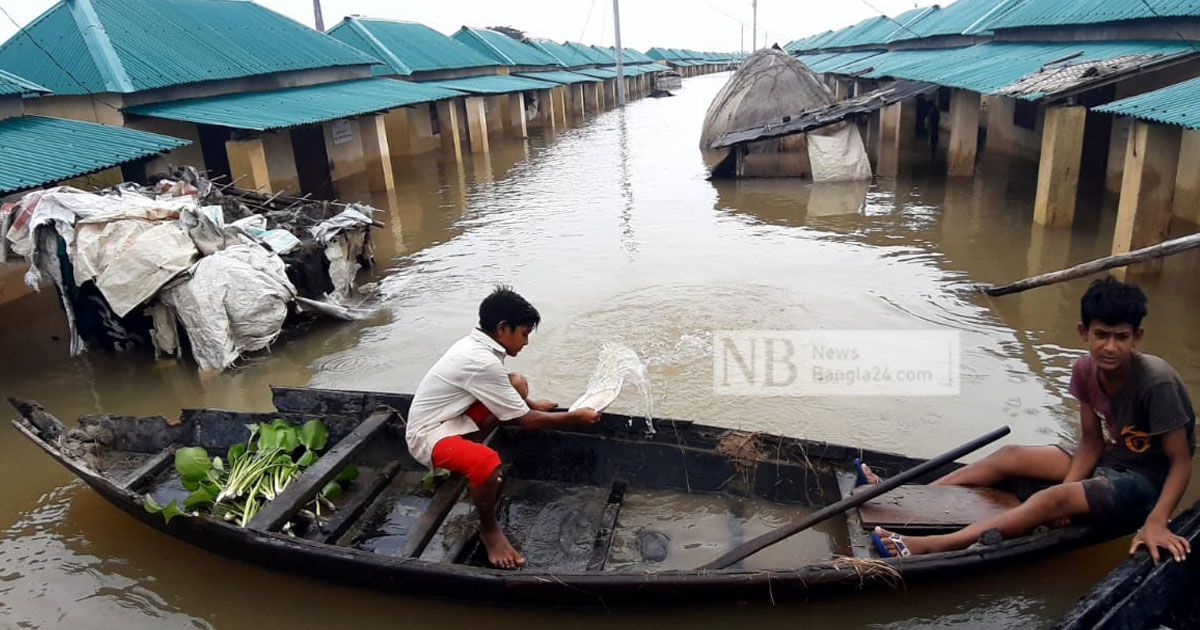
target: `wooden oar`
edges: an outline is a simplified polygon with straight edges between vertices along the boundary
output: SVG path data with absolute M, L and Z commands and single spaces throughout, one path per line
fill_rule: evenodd
M 701 570 L 723 569 L 748 557 L 761 550 L 894 489 L 920 476 L 952 462 L 989 444 L 1010 433 L 1011 429 L 1007 426 L 1003 426 L 987 434 L 926 461 L 919 465 L 889 478 L 817 511 L 801 522 L 786 526 L 747 541 L 713 561 L 697 568 Z

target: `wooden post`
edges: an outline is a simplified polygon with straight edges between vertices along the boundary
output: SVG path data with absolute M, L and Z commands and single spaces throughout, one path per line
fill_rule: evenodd
M 490 152 L 487 123 L 485 97 L 470 96 L 465 99 L 469 144 L 473 153 L 486 154 Z
M 260 137 L 246 139 L 226 141 L 225 147 L 229 163 L 232 180 L 238 182 L 239 187 L 268 193 L 272 193 L 264 143 Z
M 528 138 L 528 132 L 526 120 L 526 112 L 523 93 L 517 92 L 508 95 L 509 104 L 508 107 L 508 122 L 514 138 Z
M 1178 127 L 1146 122 L 1139 120 L 1133 123 L 1125 157 L 1123 178 L 1112 250 L 1113 255 L 1162 243 L 1167 234 L 1172 214 L 1172 201 L 1175 185 L 1175 173 L 1179 167 L 1180 131 Z M 1158 258 L 1128 269 L 1131 273 L 1156 274 L 1162 270 L 1162 259 Z
M 1200 165 L 1200 130 L 1183 129 L 1178 159 L 1178 168 L 1176 172 L 1175 189 L 1173 197 L 1173 215 L 1194 224 L 1200 224 Z
M 439 132 L 443 153 L 453 157 L 455 162 L 462 163 L 460 123 L 458 116 L 458 109 L 453 99 L 436 101 L 436 109 L 438 118 Z
M 567 91 L 566 86 L 557 86 L 550 91 L 555 95 L 554 102 L 554 113 L 558 127 L 563 128 L 567 127 Z
M 388 141 L 384 114 L 375 114 L 361 117 L 358 122 L 362 145 L 364 164 L 370 189 L 374 191 L 392 190 L 395 186 L 393 171 Z
M 1051 106 L 1045 112 L 1035 205 L 1034 222 L 1050 227 L 1070 227 L 1074 218 L 1086 115 L 1086 108 L 1081 106 Z

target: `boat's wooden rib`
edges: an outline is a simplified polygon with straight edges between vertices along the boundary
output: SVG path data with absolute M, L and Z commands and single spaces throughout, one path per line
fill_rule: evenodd
M 154 479 L 174 461 L 175 447 L 170 446 L 163 449 L 144 463 L 137 469 L 132 472 L 122 484 L 122 488 L 136 492 L 141 491 L 145 484 Z
M 445 480 L 438 489 L 429 505 L 418 521 L 417 525 L 409 539 L 409 545 L 406 549 L 404 555 L 409 558 L 416 558 L 420 557 L 467 487 L 467 478 L 457 474 Z M 482 440 L 483 445 L 489 445 L 499 430 L 494 427 Z
M 394 409 L 382 408 L 375 411 L 348 435 L 331 448 L 327 453 L 290 483 L 278 496 L 259 511 L 248 525 L 252 529 L 263 531 L 276 531 L 291 519 L 303 506 L 312 501 L 327 483 L 335 478 L 356 454 L 366 447 L 395 415 Z
M 335 544 L 362 515 L 367 508 L 388 485 L 401 469 L 400 463 L 395 461 L 389 463 L 370 476 L 369 480 L 363 480 L 361 476 L 358 482 L 361 487 L 357 488 L 352 498 L 341 506 L 335 516 L 327 521 L 319 530 L 319 539 L 329 544 Z
M 613 483 L 601 520 L 600 526 L 597 532 L 596 540 L 587 564 L 586 572 L 600 572 L 604 570 L 610 552 L 627 486 L 626 482 L 618 480 Z
M 856 558 L 872 558 L 872 543 L 859 517 L 858 510 L 850 510 L 845 513 L 845 518 L 851 555 Z M 837 477 L 842 499 L 849 497 L 856 485 L 856 477 L 854 473 L 846 472 L 838 472 Z

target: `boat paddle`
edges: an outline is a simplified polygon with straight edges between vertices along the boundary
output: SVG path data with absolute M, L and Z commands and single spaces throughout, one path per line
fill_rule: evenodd
M 894 489 L 918 477 L 950 463 L 991 443 L 1010 433 L 1010 427 L 1002 426 L 987 434 L 926 461 L 918 465 L 842 499 L 815 512 L 803 521 L 782 527 L 747 541 L 716 559 L 698 568 L 698 570 L 711 570 L 724 569 L 768 547 Z

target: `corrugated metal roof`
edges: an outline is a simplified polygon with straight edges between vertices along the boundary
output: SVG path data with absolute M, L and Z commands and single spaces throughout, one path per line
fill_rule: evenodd
M 559 61 L 562 66 L 569 68 L 574 68 L 584 66 L 593 65 L 593 63 L 587 56 L 576 50 L 568 46 L 546 39 L 529 39 L 525 43 L 536 48 Z
M 527 45 L 500 32 L 482 28 L 473 28 L 464 26 L 453 35 L 454 39 L 472 48 L 478 52 L 508 66 L 560 66 L 558 60 L 535 47 Z
M 1093 109 L 1099 112 L 1132 117 L 1162 123 L 1176 125 L 1191 129 L 1200 129 L 1200 77 L 1150 92 L 1116 101 Z
M 642 53 L 632 48 L 624 47 L 622 50 L 622 61 L 626 64 L 650 63 L 655 61 Z M 615 47 L 596 47 L 601 48 L 609 54 L 613 59 L 613 63 L 615 63 L 616 55 L 616 51 Z
M 895 30 L 896 26 L 891 20 L 884 16 L 873 16 L 839 31 L 822 43 L 822 48 L 838 48 L 856 45 L 859 40 L 864 38 L 869 40 L 885 38 Z
M 540 72 L 519 73 L 513 76 L 516 76 L 565 85 L 580 83 L 593 83 L 601 81 L 601 79 L 580 73 L 565 71 L 544 71 Z
M 645 65 L 625 65 L 623 68 L 623 75 L 629 77 L 636 77 L 653 71 L 648 69 L 647 69 Z M 616 75 L 616 71 L 615 66 L 610 66 L 603 69 L 611 72 L 614 78 Z
M 30 116 L 0 120 L 0 170 L 0 193 L 22 190 L 74 177 L 171 150 L 189 144 L 186 140 L 126 128 L 106 126 L 87 122 Z
M 1011 9 L 987 22 L 987 28 L 991 29 L 1113 22 L 1161 17 L 1200 17 L 1200 0 L 1024 0 Z
M 679 59 L 679 55 L 670 49 L 655 47 L 646 51 L 646 55 L 652 59 L 663 61 L 675 61 Z
M 958 35 L 981 22 L 985 18 L 1005 10 L 1019 0 L 959 0 L 943 7 L 938 7 L 928 15 L 922 19 L 906 25 L 906 29 L 899 30 L 891 35 L 887 41 L 891 42 L 926 37 Z
M 1042 43 L 990 42 L 964 48 L 895 50 L 838 66 L 836 73 L 874 78 L 899 78 L 922 81 L 991 94 L 999 93 L 1046 67 L 1058 69 L 1079 63 L 1120 59 L 1133 56 L 1163 57 L 1194 52 L 1188 43 L 1167 41 L 1113 41 L 1109 42 L 1046 42 Z M 1049 92 L 1042 90 L 1030 90 L 1013 96 L 1034 101 Z
M 434 85 L 462 92 L 474 94 L 503 94 L 516 92 L 551 89 L 557 84 L 517 76 L 503 75 L 492 75 L 426 83 L 422 85 Z
M 840 67 L 870 58 L 883 53 L 883 50 L 869 50 L 867 51 L 856 51 L 825 53 L 819 53 L 799 56 L 798 59 L 816 73 L 823 73 L 837 71 Z
M 350 16 L 328 31 L 329 35 L 381 60 L 385 64 L 384 73 L 407 76 L 415 72 L 499 66 L 500 62 L 482 54 L 470 47 L 422 24 L 416 23 Z
M 670 67 L 662 64 L 656 63 L 651 64 L 646 64 L 637 66 L 649 72 L 662 72 L 671 71 Z
M 69 0 L 57 4 L 0 46 L 0 66 L 63 95 L 103 92 L 131 92 L 204 81 L 261 75 L 291 70 L 377 63 L 375 59 L 356 49 L 251 2 L 231 0 Z
M 459 93 L 435 84 L 409 82 L 385 78 L 370 78 L 357 80 L 259 92 L 239 93 L 124 108 L 125 112 L 145 116 L 260 131 L 303 125 L 350 117 L 459 96 Z
M 589 68 L 582 68 L 574 71 L 574 72 L 601 79 L 612 79 L 617 76 L 614 70 L 609 69 Z
M 563 45 L 576 51 L 581 55 L 587 58 L 591 64 L 599 64 L 601 65 L 615 63 L 615 59 L 603 54 L 591 47 L 577 42 L 567 41 Z
M 25 95 L 43 93 L 49 93 L 48 89 L 31 82 L 19 76 L 0 70 L 0 96 Z
M 598 59 L 603 59 L 604 61 L 599 63 L 610 64 L 615 64 L 616 62 L 615 50 L 611 51 L 602 47 L 594 45 L 589 46 L 589 48 L 594 51 Z

